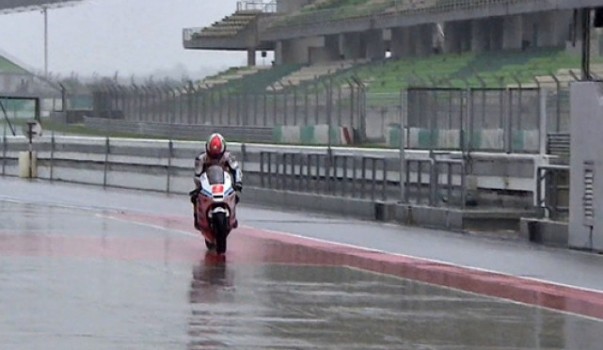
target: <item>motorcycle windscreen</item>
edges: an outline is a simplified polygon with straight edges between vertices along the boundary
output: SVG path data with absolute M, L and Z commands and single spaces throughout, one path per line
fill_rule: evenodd
M 219 166 L 211 166 L 207 169 L 206 174 L 207 178 L 210 185 L 220 184 L 224 184 L 225 180 L 224 175 L 224 170 Z

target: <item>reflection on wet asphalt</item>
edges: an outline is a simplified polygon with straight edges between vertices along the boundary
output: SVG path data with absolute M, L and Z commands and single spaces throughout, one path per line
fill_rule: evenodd
M 98 212 L 0 202 L 0 344 L 2 349 L 297 349 L 599 349 L 603 324 L 599 321 L 339 266 L 317 266 L 309 259 L 302 265 L 287 264 L 282 257 L 288 255 L 283 244 L 267 244 L 234 232 L 230 238 L 228 255 L 223 259 L 207 253 L 201 240 L 193 235 L 111 219 Z

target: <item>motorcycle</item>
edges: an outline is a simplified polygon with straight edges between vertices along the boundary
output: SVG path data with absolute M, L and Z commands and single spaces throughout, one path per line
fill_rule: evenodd
M 227 246 L 227 238 L 233 228 L 236 228 L 236 195 L 231 174 L 219 166 L 215 165 L 208 168 L 199 178 L 201 185 L 196 205 L 197 215 L 197 225 L 204 237 L 206 246 L 210 250 L 214 250 L 219 254 L 225 254 Z

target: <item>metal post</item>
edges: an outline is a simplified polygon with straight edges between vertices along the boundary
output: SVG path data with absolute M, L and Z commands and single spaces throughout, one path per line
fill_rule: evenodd
M 346 196 L 346 192 L 348 185 L 348 161 L 349 157 L 347 156 L 343 156 L 343 176 L 342 181 L 341 192 L 342 196 Z
M 272 183 L 272 153 L 268 152 L 267 151 L 268 161 L 268 165 L 267 163 L 268 171 L 268 187 L 272 189 L 273 188 Z
M 6 123 L 3 128 L 3 147 L 2 168 L 2 175 L 4 176 L 6 173 L 6 160 L 7 146 Z
M 320 155 L 318 154 L 314 156 L 316 156 L 316 175 L 317 179 L 316 184 L 316 193 L 320 193 L 321 191 L 321 183 L 322 178 L 320 172 Z
M 423 194 L 422 185 L 422 175 L 423 161 L 419 160 L 417 163 L 418 172 L 417 175 L 417 202 L 418 204 L 422 204 L 422 192 Z
M 54 170 L 54 162 L 55 142 L 55 135 L 54 130 L 51 135 L 51 140 L 50 159 L 50 178 L 51 182 L 53 180 Z
M 33 129 L 34 123 L 30 122 L 27 123 L 28 127 L 28 149 L 29 161 L 28 174 L 28 178 L 31 179 L 33 178 Z
M 48 78 L 48 56 L 49 58 L 48 51 L 48 9 L 47 7 L 43 7 L 42 12 L 43 12 L 44 20 L 44 70 L 45 78 Z
M 286 87 L 283 83 L 279 81 L 278 83 L 280 84 L 282 88 L 283 104 L 283 121 L 282 125 L 288 125 L 288 92 L 286 91 Z
M 294 87 L 293 83 L 290 80 L 289 83 L 290 86 L 293 90 L 294 95 L 293 96 L 294 101 L 293 104 L 293 125 L 296 126 L 298 125 L 298 89 Z
M 307 83 L 304 87 L 304 91 L 305 97 L 304 95 L 305 105 L 305 111 L 304 122 L 304 126 L 308 126 L 309 124 L 309 95 L 308 86 Z
M 453 193 L 452 194 L 453 182 L 453 163 L 449 162 L 447 164 L 446 162 L 447 172 L 447 203 L 450 205 L 452 201 L 452 197 Z
M 590 55 L 591 23 L 591 8 L 586 8 L 582 10 L 582 35 L 583 33 L 582 42 L 582 80 L 590 81 L 592 78 L 590 70 Z
M 353 130 L 356 126 L 355 122 L 354 113 L 354 104 L 355 92 L 354 85 L 350 80 L 346 80 L 347 83 L 350 89 L 350 126 Z
M 167 175 L 166 192 L 169 194 L 171 191 L 171 170 L 172 166 L 173 148 L 173 142 L 170 138 L 168 145 L 168 158 L 167 171 Z
M 554 80 L 556 84 L 556 132 L 560 132 L 560 128 L 561 108 L 561 87 L 560 82 L 556 75 L 555 74 L 551 72 L 550 74 Z
M 339 126 L 343 126 L 344 125 L 342 120 L 343 116 L 342 112 L 343 114 L 342 107 L 343 109 L 342 103 L 343 105 L 342 96 L 342 88 L 340 82 L 338 85 L 337 83 L 338 93 L 338 118 L 338 124 Z
M 107 185 L 108 162 L 109 158 L 110 148 L 110 141 L 109 137 L 106 137 L 105 148 L 105 157 L 104 164 L 103 183 L 103 187 L 106 187 Z
M 383 171 L 382 178 L 382 200 L 385 201 L 387 196 L 387 184 L 388 180 L 387 173 L 388 168 L 387 163 L 387 158 L 383 158 L 382 160 L 383 168 L 382 173 Z
M 400 193 L 400 200 L 406 202 L 406 176 L 407 172 L 406 165 L 406 156 L 405 151 L 406 139 L 405 135 L 406 124 L 405 115 L 408 115 L 408 102 L 406 105 L 407 112 L 403 114 L 402 110 L 404 107 L 404 96 L 407 92 L 404 90 L 400 90 L 400 102 L 399 129 L 399 165 L 400 169 L 399 171 L 400 177 L 399 187 Z
M 260 183 L 262 188 L 266 187 L 265 186 L 265 180 L 264 176 L 265 172 L 264 169 L 265 159 L 265 152 L 260 152 Z
M 263 98 L 264 103 L 263 104 L 264 109 L 263 116 L 263 126 L 266 127 L 268 126 L 267 119 L 267 95 L 268 95 L 267 91 L 264 91 Z
M 258 99 L 259 99 L 257 94 L 255 94 L 251 96 L 253 96 L 254 106 L 253 115 L 253 119 L 254 121 L 253 126 L 258 126 Z
M 367 161 L 365 157 L 362 157 L 361 164 L 362 168 L 361 169 L 361 198 L 364 199 L 365 197 L 365 192 L 366 172 L 366 165 Z
M 356 191 L 357 187 L 357 158 L 353 156 L 352 161 L 353 170 L 352 187 L 351 191 L 353 199 L 354 198 L 356 198 L 358 192 Z
M 315 82 L 314 84 L 315 96 L 315 125 L 316 125 L 320 124 L 319 117 L 320 111 L 319 106 L 320 108 L 319 95 L 318 86 L 318 82 Z

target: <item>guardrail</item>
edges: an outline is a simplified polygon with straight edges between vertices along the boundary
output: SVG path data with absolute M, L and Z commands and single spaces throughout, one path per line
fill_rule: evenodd
M 539 166 L 537 172 L 537 202 L 539 207 L 545 210 L 544 216 L 552 220 L 567 220 L 569 213 L 569 189 L 570 167 L 566 165 L 549 165 L 547 166 Z
M 418 151 L 406 152 L 402 159 L 399 151 L 393 150 L 251 144 L 231 144 L 229 148 L 242 162 L 246 186 L 305 193 L 316 193 L 340 197 L 445 207 L 465 207 L 470 176 L 478 194 L 480 204 L 487 208 L 491 195 L 505 192 L 504 196 L 528 199 L 524 206 L 530 206 L 528 194 L 536 191 L 535 168 L 543 160 L 531 155 L 472 154 L 470 158 L 454 152 L 443 154 Z M 38 157 L 39 177 L 44 179 L 70 181 L 112 186 L 180 193 L 187 193 L 192 187 L 191 175 L 193 159 L 203 148 L 203 142 L 52 136 L 36 140 L 34 147 Z M 18 153 L 27 150 L 27 141 L 22 137 L 3 137 L 1 141 L 2 161 L 2 175 L 18 175 Z M 415 162 L 431 164 L 419 170 Z M 134 181 L 131 174 L 135 174 L 138 180 Z

